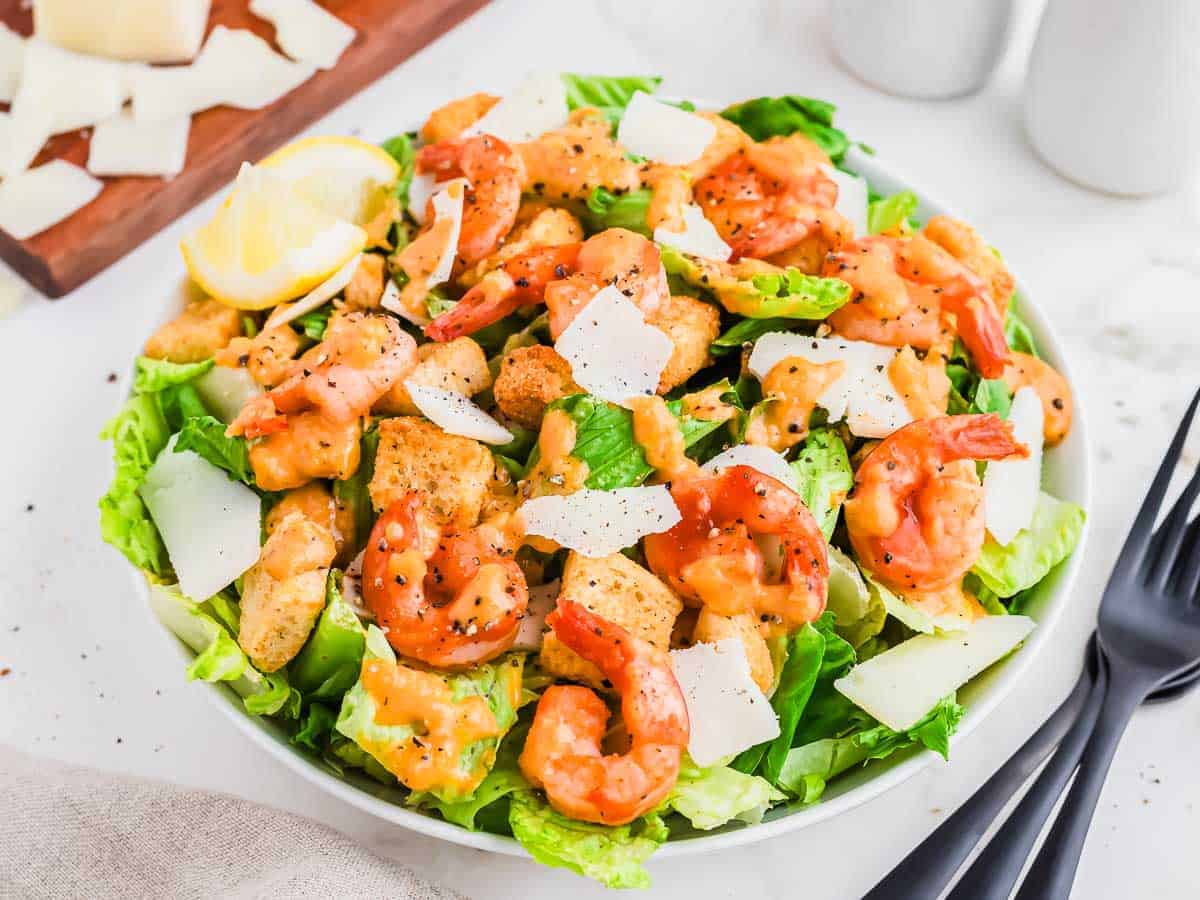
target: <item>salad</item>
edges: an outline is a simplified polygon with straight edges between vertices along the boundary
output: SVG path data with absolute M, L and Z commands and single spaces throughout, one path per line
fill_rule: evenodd
M 307 138 L 244 170 L 215 216 L 181 243 L 195 296 L 153 335 L 136 361 L 132 395 L 103 433 L 113 444 L 116 476 L 100 504 L 102 535 L 146 575 L 157 616 L 196 652 L 188 677 L 230 686 L 251 715 L 272 718 L 319 765 L 388 783 L 407 805 L 462 827 L 512 835 L 536 859 L 623 888 L 648 884 L 643 862 L 670 837 L 760 820 L 773 807 L 817 803 L 830 780 L 871 760 L 921 746 L 945 755 L 962 711 L 955 691 L 1021 643 L 1035 625 L 1022 611 L 1039 582 L 1075 549 L 1085 511 L 1042 490 L 1041 459 L 1071 429 L 1072 389 L 1039 352 L 1002 257 L 967 224 L 942 215 L 924 218 L 913 193 L 879 196 L 854 169 L 856 146 L 834 124 L 831 104 L 799 96 L 759 97 L 715 112 L 656 96 L 657 77 L 533 76 L 506 97 L 477 93 L 434 110 L 419 130 L 374 146 L 353 138 Z

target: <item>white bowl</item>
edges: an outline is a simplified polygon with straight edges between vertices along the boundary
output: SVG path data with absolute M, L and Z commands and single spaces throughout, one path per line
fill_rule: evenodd
M 479 849 L 524 856 L 525 850 L 511 837 L 471 831 L 403 806 L 402 793 L 357 772 L 340 777 L 289 743 L 285 730 L 268 720 L 248 715 L 233 691 L 221 683 L 204 686 L 218 706 L 243 733 L 278 760 L 320 788 L 377 817 L 415 831 Z M 823 821 L 876 797 L 916 774 L 939 758 L 934 752 L 910 750 L 846 773 L 831 782 L 820 802 L 807 807 L 778 806 L 758 825 L 731 825 L 709 832 L 696 832 L 673 838 L 656 852 L 656 858 L 706 852 L 755 842 Z M 1087 524 L 1073 555 L 1040 585 L 1027 610 L 1039 625 L 1018 651 L 961 689 L 958 697 L 967 709 L 955 736 L 955 741 L 971 732 L 1004 699 L 1032 659 L 1045 648 L 1069 595 L 1083 554 L 1088 532 Z M 1076 405 L 1074 426 L 1066 440 L 1045 455 L 1043 483 L 1053 495 L 1089 508 L 1089 452 L 1082 407 Z M 951 211 L 920 191 L 877 158 L 852 150 L 846 164 L 866 177 L 875 189 L 885 194 L 907 189 L 921 197 L 920 218 Z M 1018 281 L 1020 312 L 1031 327 L 1041 352 L 1074 384 L 1060 341 Z M 149 609 L 149 588 L 138 570 L 131 567 L 137 590 Z M 163 321 L 176 314 L 186 295 L 182 286 L 175 304 L 165 304 Z M 180 641 L 178 645 L 185 665 L 195 654 Z

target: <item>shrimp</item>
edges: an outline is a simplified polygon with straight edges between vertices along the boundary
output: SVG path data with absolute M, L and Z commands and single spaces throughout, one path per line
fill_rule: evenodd
M 422 494 L 412 491 L 391 504 L 376 523 L 365 548 L 362 586 L 364 601 L 387 634 L 388 641 L 399 654 L 442 668 L 465 668 L 494 658 L 512 646 L 528 602 L 528 590 L 524 575 L 513 558 L 514 550 L 504 532 L 486 525 L 463 532 L 443 533 L 423 509 Z
M 1044 421 L 1044 438 L 1047 445 L 1054 445 L 1061 441 L 1070 430 L 1073 412 L 1073 398 L 1070 386 L 1064 377 L 1045 361 L 1029 354 L 1014 351 L 1002 377 L 1012 392 L 1027 386 L 1033 387 L 1042 402 Z
M 769 476 L 745 466 L 732 466 L 717 474 L 703 472 L 671 482 L 671 491 L 683 519 L 666 533 L 646 536 L 643 545 L 649 568 L 681 594 L 686 601 L 724 617 L 754 612 L 764 637 L 788 632 L 819 617 L 825 606 L 829 568 L 825 539 L 818 524 L 795 492 Z M 777 541 L 778 559 L 766 559 L 756 540 Z M 779 567 L 783 581 L 770 580 L 767 572 Z
M 649 316 L 671 295 L 657 246 L 645 237 L 624 229 L 611 228 L 583 242 L 536 249 L 515 257 L 487 275 L 464 295 L 455 307 L 440 316 L 425 328 L 426 335 L 435 341 L 447 341 L 476 331 L 498 321 L 521 307 L 543 302 L 549 307 L 551 335 L 556 339 L 601 287 L 612 284 Z
M 607 825 L 624 825 L 659 805 L 676 785 L 683 752 L 690 738 L 690 723 L 684 698 L 665 652 L 592 613 L 580 604 L 559 598 L 558 607 L 546 619 L 564 645 L 601 669 L 621 697 L 621 713 L 631 744 L 627 753 L 603 755 L 601 746 L 610 714 L 607 704 L 590 688 L 576 685 L 554 685 L 544 690 L 518 763 L 523 774 L 536 787 L 543 788 L 553 809 L 570 818 Z
M 987 283 L 994 303 L 1000 313 L 1004 313 L 1015 286 L 1014 279 L 1002 260 L 973 228 L 963 222 L 944 215 L 931 217 L 923 229 L 923 235 L 944 249 Z
M 419 132 L 421 140 L 427 144 L 433 144 L 458 137 L 467 128 L 481 118 L 501 99 L 497 96 L 485 93 L 475 93 L 452 101 L 432 111 Z
M 851 301 L 832 314 L 828 321 L 837 333 L 850 339 L 929 350 L 948 330 L 957 331 L 978 369 L 987 379 L 1000 377 L 1009 358 L 1002 315 L 995 305 L 986 282 L 937 244 L 920 235 L 907 239 L 876 235 L 856 239 L 827 255 L 822 274 L 848 282 L 855 291 Z M 946 315 L 954 316 L 952 329 Z
M 332 426 L 355 421 L 368 413 L 372 405 L 416 364 L 416 343 L 391 317 L 358 313 L 350 313 L 332 318 L 323 341 L 292 363 L 287 377 L 273 389 L 250 399 L 226 431 L 229 436 L 243 435 L 250 438 L 287 431 L 289 416 L 316 410 Z
M 694 194 L 705 214 L 732 249 L 734 258 L 749 257 L 764 259 L 786 251 L 810 239 L 818 239 L 827 251 L 853 238 L 853 225 L 834 209 L 839 189 L 823 168 L 830 162 L 811 142 L 799 135 L 745 145 L 694 185 Z
M 548 206 L 544 203 L 536 201 L 524 201 L 519 209 L 515 226 L 496 251 L 478 262 L 475 266 L 464 271 L 458 278 L 458 283 L 467 288 L 472 287 L 490 272 L 518 256 L 534 249 L 580 243 L 584 238 L 583 228 L 579 221 L 569 210 Z
M 547 132 L 530 142 L 518 144 L 516 148 L 524 162 L 527 175 L 527 186 L 534 196 L 553 201 L 586 200 L 595 187 L 602 186 L 621 194 L 640 186 L 640 165 L 627 158 L 623 150 L 611 136 L 611 127 L 606 117 L 594 110 L 581 109 L 573 112 L 568 124 L 562 128 Z
M 487 134 L 464 138 L 460 138 L 422 147 L 416 155 L 416 167 L 419 172 L 434 173 L 442 181 L 464 176 L 470 183 L 464 194 L 464 208 L 457 248 L 456 266 L 460 268 L 473 265 L 493 252 L 513 227 L 521 201 L 522 186 L 525 181 L 525 168 L 521 156 L 499 138 Z
M 252 338 L 236 337 L 225 347 L 215 354 L 215 364 L 233 368 L 244 367 L 257 384 L 269 387 L 276 385 L 287 377 L 294 357 L 301 347 L 301 337 L 287 324 L 262 330 Z
M 869 453 L 856 472 L 855 487 L 843 508 L 850 541 L 862 565 L 886 585 L 902 593 L 937 591 L 958 582 L 976 561 L 983 545 L 985 531 L 983 489 L 972 460 L 992 460 L 1028 456 L 1028 450 L 1014 439 L 1011 425 L 995 415 L 957 415 L 915 421 L 888 436 Z

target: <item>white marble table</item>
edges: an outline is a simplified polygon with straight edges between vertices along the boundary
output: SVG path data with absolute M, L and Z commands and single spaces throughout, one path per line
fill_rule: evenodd
M 837 101 L 840 124 L 958 209 L 1004 251 L 1067 341 L 1094 440 L 1095 474 L 1092 539 L 1083 576 L 1058 631 L 1058 649 L 1035 662 L 1003 707 L 955 750 L 951 765 L 935 765 L 902 787 L 835 820 L 752 847 L 650 865 L 657 895 L 708 898 L 740 896 L 843 898 L 858 896 L 961 802 L 1058 702 L 1074 679 L 1105 575 L 1188 393 L 1200 380 L 1200 229 L 1196 185 L 1170 196 L 1135 202 L 1088 193 L 1054 176 L 1033 157 L 1018 122 L 1020 74 L 1037 10 L 1028 8 L 999 78 L 979 97 L 941 104 L 910 102 L 873 93 L 832 64 L 821 2 L 720 3 L 512 0 L 492 6 L 321 122 L 312 132 L 352 132 L 376 141 L 410 126 L 424 109 L 471 90 L 509 87 L 533 60 L 544 70 L 662 73 L 672 92 L 723 100 L 790 91 Z M 0 740 L 48 756 L 228 791 L 318 818 L 472 897 L 538 898 L 600 896 L 600 889 L 564 873 L 439 842 L 380 823 L 321 793 L 246 742 L 195 686 L 186 683 L 174 649 L 131 595 L 125 564 L 98 539 L 95 503 L 110 476 L 106 450 L 95 437 L 118 401 L 116 379 L 141 343 L 163 285 L 180 271 L 175 247 L 181 234 L 212 212 L 210 201 L 72 296 L 54 303 L 32 297 L 0 323 L 1 430 L 0 553 Z M 1075 895 L 1081 898 L 1196 897 L 1200 878 L 1189 863 L 1200 825 L 1196 748 L 1200 743 L 1200 692 L 1172 705 L 1139 712 L 1116 759 L 1085 853 Z

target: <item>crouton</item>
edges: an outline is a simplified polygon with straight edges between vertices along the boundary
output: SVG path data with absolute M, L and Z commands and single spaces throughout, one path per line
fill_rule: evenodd
M 743 645 L 750 668 L 751 677 L 765 694 L 769 694 L 774 684 L 775 674 L 768 645 L 758 629 L 758 624 L 753 614 L 747 613 L 731 617 L 721 616 L 703 608 L 698 615 L 692 635 L 693 643 L 714 643 L 729 638 L 738 638 Z
M 381 511 L 410 492 L 422 491 L 427 499 L 427 510 L 439 525 L 456 529 L 469 529 L 478 522 L 480 511 L 494 471 L 493 457 L 488 449 L 477 441 L 446 433 L 433 424 L 415 417 L 400 417 L 382 420 L 379 425 L 379 444 L 369 491 L 374 507 Z
M 552 348 L 543 344 L 515 349 L 505 356 L 493 388 L 496 404 L 505 415 L 521 426 L 535 430 L 539 428 L 547 404 L 562 397 L 583 392 L 573 379 L 569 363 Z
M 664 651 L 669 650 L 672 627 L 682 608 L 682 600 L 651 572 L 619 553 L 595 560 L 571 551 L 564 568 L 560 597 L 581 604 L 600 617 L 620 626 Z M 545 637 L 540 656 L 541 665 L 550 675 L 584 682 L 596 688 L 610 687 L 599 670 L 567 647 L 551 632 Z
M 461 132 L 478 120 L 499 101 L 499 97 L 484 93 L 476 93 L 452 101 L 434 110 L 419 131 L 423 143 L 429 144 L 451 139 L 459 136 Z
M 204 299 L 187 305 L 181 314 L 159 328 L 146 343 L 143 351 L 146 356 L 176 363 L 192 363 L 208 359 L 241 333 L 241 319 L 239 311 L 214 299 Z
M 492 386 L 492 378 L 483 349 L 471 337 L 461 337 L 445 343 L 429 342 L 417 347 L 417 365 L 407 376 L 398 380 L 376 403 L 375 410 L 386 414 L 416 415 L 420 412 L 412 402 L 405 382 L 410 379 L 422 385 L 456 391 L 467 396 L 472 396 Z
M 338 564 L 343 565 L 349 561 L 347 554 L 352 554 L 354 549 L 355 525 L 354 518 L 349 506 L 338 502 L 324 481 L 314 480 L 303 486 L 289 491 L 272 507 L 265 519 L 264 528 L 268 537 L 290 516 L 297 514 L 329 531 L 334 541 Z
M 366 253 L 361 256 L 360 261 L 344 291 L 345 307 L 351 310 L 370 310 L 378 307 L 384 291 L 385 267 L 385 258 L 381 255 L 373 253 Z
M 274 386 L 286 378 L 292 366 L 293 358 L 301 347 L 301 338 L 289 324 L 261 330 L 254 338 L 236 337 L 215 354 L 216 364 L 233 368 L 244 367 L 258 384 L 268 387 Z
M 713 363 L 708 348 L 720 333 L 720 312 L 715 306 L 688 296 L 672 296 L 647 318 L 647 323 L 665 332 L 675 346 L 660 379 L 658 393 L 662 394 L 685 382 L 703 368 Z
M 333 537 L 328 530 L 298 512 L 293 512 L 278 522 L 262 549 L 258 562 L 245 573 L 241 603 L 238 643 L 261 672 L 274 672 L 288 663 L 302 648 L 324 607 L 326 583 L 330 565 L 336 553 Z

